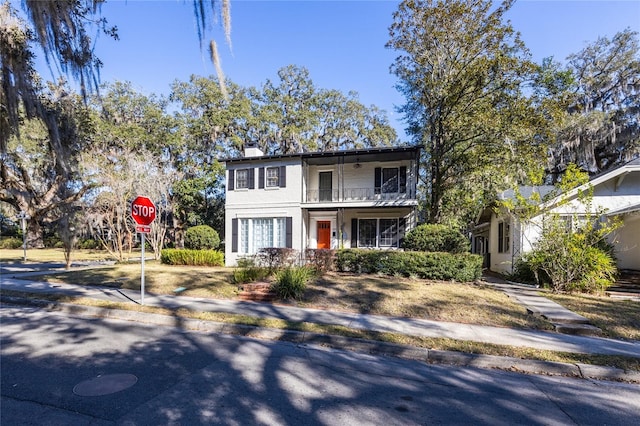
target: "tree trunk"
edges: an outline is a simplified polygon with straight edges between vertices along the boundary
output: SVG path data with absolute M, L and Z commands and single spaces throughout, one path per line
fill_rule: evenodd
M 27 248 L 44 248 L 44 243 L 43 230 L 37 218 L 32 215 L 31 218 L 27 222 L 26 227 L 27 225 L 26 236 Z

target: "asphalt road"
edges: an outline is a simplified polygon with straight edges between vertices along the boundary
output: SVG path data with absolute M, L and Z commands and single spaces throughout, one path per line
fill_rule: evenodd
M 637 425 L 640 420 L 640 385 L 556 377 L 532 376 L 500 371 L 444 366 L 287 343 L 258 340 L 239 336 L 184 332 L 177 328 L 152 326 L 132 322 L 71 317 L 34 308 L 3 306 L 0 310 L 1 399 L 0 420 L 1 425 L 108 425 L 220 424 L 239 425 L 413 425 L 452 424 Z

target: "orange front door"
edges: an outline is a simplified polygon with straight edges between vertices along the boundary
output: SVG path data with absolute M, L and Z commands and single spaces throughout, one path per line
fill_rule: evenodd
M 317 221 L 317 249 L 331 249 L 331 221 Z

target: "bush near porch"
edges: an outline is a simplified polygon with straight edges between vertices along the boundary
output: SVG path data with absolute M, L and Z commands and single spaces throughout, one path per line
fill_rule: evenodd
M 473 281 L 481 277 L 482 269 L 482 256 L 466 253 L 455 254 L 440 252 L 420 252 L 384 251 L 357 249 L 343 249 L 336 252 L 336 267 L 339 272 L 370 273 L 380 273 L 390 275 L 398 275 L 408 277 L 412 276 L 424 279 L 465 282 Z

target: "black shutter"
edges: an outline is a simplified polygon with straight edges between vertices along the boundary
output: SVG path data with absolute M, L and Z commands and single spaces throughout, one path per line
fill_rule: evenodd
M 259 189 L 263 189 L 265 185 L 265 169 L 264 167 L 260 167 L 259 169 L 258 186 Z
M 407 167 L 405 166 L 401 166 L 399 170 L 399 192 L 402 193 L 406 193 L 407 171 Z
M 292 248 L 292 217 L 286 217 L 286 247 L 288 248 Z
M 374 189 L 375 194 L 379 194 L 381 193 L 382 179 L 382 171 L 380 167 L 375 168 L 374 184 L 375 190 Z
M 279 185 L 281 188 L 285 188 L 286 186 L 286 166 L 280 166 L 279 177 Z
M 406 231 L 406 225 L 407 221 L 405 217 L 403 217 L 399 219 L 398 240 L 398 246 L 400 249 L 403 245 L 404 238 Z
M 228 190 L 230 191 L 234 190 L 234 170 L 232 169 L 228 171 Z
M 254 174 L 255 170 L 254 168 L 249 168 L 248 171 L 248 189 L 255 189 L 255 178 Z
M 239 219 L 236 218 L 232 219 L 232 234 L 231 251 L 234 253 L 238 252 L 238 220 Z
M 358 220 L 357 218 L 353 218 L 351 222 L 351 248 L 357 248 L 358 234 Z

